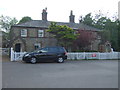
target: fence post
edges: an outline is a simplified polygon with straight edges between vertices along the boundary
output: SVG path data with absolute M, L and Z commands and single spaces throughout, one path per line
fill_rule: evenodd
M 113 53 L 111 51 L 110 53 L 110 59 L 114 58 L 113 57 Z
M 15 51 L 14 53 L 14 61 L 16 61 L 16 55 L 17 55 Z
M 86 56 L 84 51 L 84 59 L 86 59 Z
M 117 60 L 119 60 L 120 58 L 119 59 L 120 55 L 119 57 L 119 51 L 117 54 Z
M 9 60 L 14 61 L 14 52 L 12 47 L 11 50 L 11 59 Z
M 98 58 L 100 61 L 100 52 L 98 52 Z

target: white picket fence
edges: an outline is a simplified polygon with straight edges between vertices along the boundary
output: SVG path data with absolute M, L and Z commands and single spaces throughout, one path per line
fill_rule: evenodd
M 11 48 L 11 59 L 9 60 L 13 61 L 17 61 L 22 60 L 23 55 L 27 52 L 14 52 L 13 48 Z
M 0 55 L 9 55 L 9 48 L 0 48 Z
M 68 55 L 67 59 L 74 60 L 82 60 L 87 59 L 85 60 L 89 59 L 93 59 L 91 60 L 96 59 L 101 59 L 99 60 L 108 59 L 114 59 L 112 60 L 116 59 L 120 59 L 120 52 L 115 52 L 107 53 L 93 52 L 89 52 L 77 53 L 73 52 L 75 53 L 70 52 L 68 54 L 67 52 L 67 57 Z M 12 48 L 11 49 L 11 61 L 17 61 L 22 60 L 23 55 L 27 52 L 14 52 Z
M 67 54 L 68 58 L 67 59 L 75 60 L 88 59 L 120 59 L 120 52 L 115 52 L 107 53 L 93 52 L 86 52 L 82 53 L 69 53 Z

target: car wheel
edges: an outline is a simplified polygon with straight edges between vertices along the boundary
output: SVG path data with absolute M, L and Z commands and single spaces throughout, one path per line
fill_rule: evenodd
M 61 57 L 59 57 L 57 61 L 59 63 L 63 63 L 64 61 L 65 60 Z
M 34 57 L 32 57 L 30 61 L 33 65 L 34 64 L 37 62 L 37 59 Z

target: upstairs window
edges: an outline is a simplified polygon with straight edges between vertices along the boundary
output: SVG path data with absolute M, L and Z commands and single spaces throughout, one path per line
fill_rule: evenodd
M 21 32 L 21 37 L 27 37 L 27 29 L 22 29 Z
M 38 30 L 38 37 L 44 37 L 44 30 Z

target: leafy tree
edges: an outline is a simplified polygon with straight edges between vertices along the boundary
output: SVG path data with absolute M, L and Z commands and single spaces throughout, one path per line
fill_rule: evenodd
M 81 19 L 81 22 L 87 25 L 93 26 L 93 20 L 90 12 L 89 14 L 88 14 L 84 17 L 82 18 L 81 16 L 82 21 Z
M 28 21 L 32 20 L 31 17 L 26 16 L 22 18 L 19 22 L 19 24 L 22 23 L 24 23 Z
M 86 47 L 89 47 L 87 46 L 91 45 L 92 41 L 94 41 L 95 37 L 96 37 L 92 31 L 80 30 L 77 32 L 80 34 L 76 40 L 74 42 L 75 48 L 76 46 L 78 50 L 83 50 L 84 51 Z
M 118 35 L 117 22 L 115 21 L 111 21 L 108 17 L 108 19 L 105 17 L 101 17 L 97 22 L 95 26 L 96 27 L 103 30 L 101 34 L 102 39 L 102 43 L 103 42 L 107 40 L 111 42 L 112 49 L 113 48 L 116 52 L 118 49 Z
M 66 48 L 70 46 L 71 44 L 72 46 L 73 39 L 74 41 L 77 37 L 77 34 L 74 33 L 75 31 L 69 27 L 65 25 L 58 25 L 54 22 L 51 22 L 51 24 L 48 29 L 47 31 L 53 35 L 53 37 L 57 39 L 58 41 L 58 45 L 60 45 L 66 47 Z
M 112 33 L 111 38 L 111 40 L 115 50 L 118 51 L 120 51 L 119 47 L 120 48 L 119 42 L 120 44 L 120 24 L 118 20 L 114 21 L 116 22 L 113 22 L 112 26 L 113 24 L 113 26 L 111 30 L 111 35 Z
M 108 19 L 107 20 L 105 25 L 105 29 L 110 32 L 110 40 L 112 47 L 115 51 L 118 51 L 118 46 L 119 48 L 118 43 L 118 32 L 117 23 L 119 22 L 115 21 L 112 21 Z M 108 33 L 105 34 L 108 35 Z
M 85 25 L 86 24 L 90 26 L 94 26 L 93 27 L 103 30 L 100 32 L 99 31 L 99 35 L 103 36 L 102 37 L 101 40 L 102 38 L 102 43 L 106 41 L 107 40 L 109 40 L 111 43 L 112 48 L 116 51 L 120 50 L 119 49 L 119 41 L 120 43 L 119 38 L 119 33 L 118 35 L 119 32 L 118 27 L 119 29 L 118 20 L 116 19 L 112 20 L 100 12 L 97 14 L 95 14 L 95 17 L 91 16 L 90 12 L 89 14 L 88 14 L 84 17 L 82 17 L 82 21 Z M 113 16 L 116 17 L 118 16 Z
M 12 18 L 8 16 L 2 16 L 4 15 L 0 16 L 0 28 L 2 31 L 2 46 L 5 48 L 9 46 L 10 40 L 10 35 L 9 34 L 11 26 L 17 23 L 18 22 L 16 18 Z
M 10 43 L 9 37 L 9 33 L 7 33 L 3 31 L 1 31 L 2 35 L 2 47 L 4 48 L 8 48 L 9 46 L 9 41 Z
M 110 41 L 110 39 L 111 35 L 110 30 L 101 30 L 103 31 L 99 31 L 98 34 L 99 35 L 101 36 L 101 44 L 103 44 L 108 41 Z
M 119 48 L 118 46 L 118 51 L 120 51 L 120 22 L 119 20 L 117 25 L 118 31 L 118 44 Z
M 94 26 L 97 28 L 101 29 L 105 29 L 105 26 L 107 19 L 106 17 L 102 17 L 100 18 L 99 18 L 97 22 L 96 22 Z
M 16 18 L 12 18 L 8 16 L 2 16 L 4 15 L 0 16 L 0 25 L 1 27 L 0 28 L 5 31 L 8 32 L 10 31 L 11 26 L 17 23 L 18 22 Z

